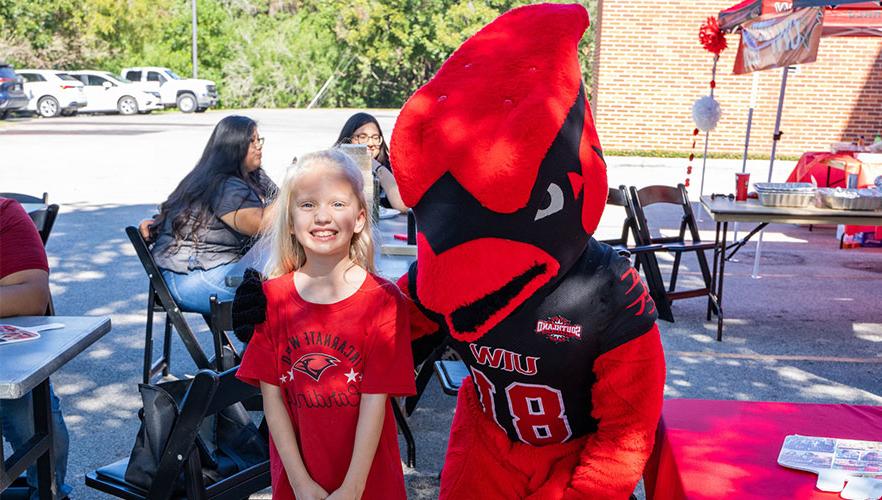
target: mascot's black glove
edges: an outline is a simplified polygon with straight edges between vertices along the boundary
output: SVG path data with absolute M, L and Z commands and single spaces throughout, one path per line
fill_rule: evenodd
M 255 325 L 264 322 L 266 318 L 266 298 L 263 292 L 261 274 L 250 266 L 245 272 L 243 281 L 236 290 L 232 308 L 232 322 L 235 336 L 244 343 L 249 342 L 253 334 Z

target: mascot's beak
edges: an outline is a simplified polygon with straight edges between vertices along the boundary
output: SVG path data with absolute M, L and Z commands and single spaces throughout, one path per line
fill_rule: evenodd
M 483 238 L 470 241 L 436 255 L 421 233 L 418 237 L 418 260 L 421 264 L 417 280 L 418 297 L 423 306 L 443 316 L 452 335 L 458 340 L 468 342 L 478 338 L 494 327 L 541 287 L 550 281 L 559 272 L 559 264 L 553 257 L 534 245 L 497 238 Z M 436 285 L 441 282 L 453 285 L 443 288 Z

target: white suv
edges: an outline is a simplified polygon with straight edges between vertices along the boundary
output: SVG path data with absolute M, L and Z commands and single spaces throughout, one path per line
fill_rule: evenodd
M 136 85 L 130 82 L 122 80 L 108 72 L 88 70 L 66 72 L 70 75 L 78 79 L 85 85 L 84 89 L 88 102 L 87 106 L 79 111 L 84 112 L 118 112 L 124 115 L 129 115 L 139 113 L 148 113 L 154 110 L 163 108 L 158 90 L 154 91 L 144 91 Z
M 196 112 L 204 112 L 207 108 L 217 105 L 217 91 L 215 82 L 202 79 L 189 79 L 180 77 L 168 68 L 162 67 L 133 67 L 123 69 L 120 74 L 124 79 L 144 85 L 146 89 L 154 89 L 158 86 L 162 104 L 166 107 L 176 106 L 184 113 Z
M 37 112 L 41 117 L 54 117 L 60 115 L 71 115 L 76 114 L 77 110 L 86 106 L 87 101 L 82 82 L 77 79 L 62 72 L 51 70 L 22 69 L 16 71 L 24 80 L 24 92 L 30 98 L 26 110 Z

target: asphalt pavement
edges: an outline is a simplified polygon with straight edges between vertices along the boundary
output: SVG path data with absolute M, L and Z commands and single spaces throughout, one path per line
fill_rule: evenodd
M 187 115 L 173 111 L 140 116 L 82 116 L 52 119 L 14 119 L 0 123 L 0 192 L 45 193 L 62 208 L 48 245 L 52 292 L 58 315 L 109 315 L 112 319 L 112 331 L 52 377 L 71 432 L 69 482 L 75 486 L 73 498 L 98 498 L 103 495 L 83 486 L 84 473 L 128 455 L 134 442 L 140 405 L 138 390 L 143 352 L 147 294 L 147 279 L 123 230 L 151 214 L 197 161 L 215 123 L 227 114 L 244 114 L 258 120 L 260 134 L 266 138 L 263 161 L 268 174 L 279 183 L 293 157 L 330 146 L 353 109 L 291 110 L 216 111 Z M 714 340 L 716 322 L 705 322 L 706 301 L 699 298 L 674 302 L 675 323 L 660 322 L 668 367 L 666 397 L 869 404 L 882 405 L 882 249 L 839 250 L 834 227 L 773 225 L 766 229 L 758 278 L 752 277 L 754 245 L 749 243 L 726 268 L 725 297 L 726 324 L 723 342 Z M 435 498 L 455 401 L 432 383 L 409 421 L 417 441 L 417 467 L 406 470 L 409 498 Z M 630 158 L 607 158 L 610 185 L 676 184 L 686 178 L 686 159 Z M 740 160 L 708 160 L 704 194 L 734 192 L 734 173 L 743 167 Z M 621 229 L 622 212 L 607 210 L 597 236 L 614 237 Z M 177 338 L 172 355 L 176 374 L 192 374 L 196 370 Z M 696 261 L 685 259 L 680 281 L 685 288 L 699 283 Z M 673 231 L 680 223 L 672 209 L 654 213 L 662 232 Z M 767 180 L 769 161 L 750 161 L 747 166 L 754 182 Z M 388 138 L 398 110 L 374 110 Z M 713 239 L 713 221 L 697 207 L 703 239 Z M 771 180 L 784 180 L 795 162 L 776 162 Z M 403 217 L 382 223 L 385 239 L 404 228 Z M 689 190 L 696 201 L 701 187 L 701 162 L 697 162 Z M 390 276 L 401 272 L 407 265 L 399 258 L 382 264 Z M 201 317 L 192 316 L 191 325 L 202 328 L 201 340 L 208 346 L 208 336 Z M 689 149 L 691 137 L 684 137 L 683 151 Z M 662 259 L 663 269 L 670 269 L 671 259 Z

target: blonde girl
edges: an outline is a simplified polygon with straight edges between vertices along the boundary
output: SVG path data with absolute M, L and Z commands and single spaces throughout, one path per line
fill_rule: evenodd
M 330 150 L 304 155 L 290 170 L 281 187 L 269 234 L 270 259 L 266 269 L 270 279 L 262 285 L 267 301 L 266 321 L 257 326 L 238 372 L 238 377 L 261 388 L 271 436 L 271 463 L 273 499 L 406 499 L 390 396 L 412 395 L 414 387 L 406 303 L 393 284 L 374 275 L 370 212 L 364 196 L 362 176 L 354 162 L 342 152 Z

